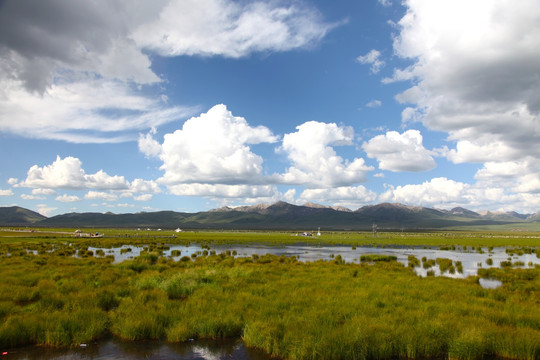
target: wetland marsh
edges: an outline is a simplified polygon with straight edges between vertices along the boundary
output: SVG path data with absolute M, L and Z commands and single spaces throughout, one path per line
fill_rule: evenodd
M 77 238 L 51 233 L 35 232 L 28 234 L 0 232 L 0 348 L 8 350 L 30 346 L 76 348 L 83 344 L 107 344 L 111 341 L 160 341 L 166 345 L 209 339 L 241 339 L 244 347 L 263 351 L 270 356 L 295 359 L 382 359 L 401 358 L 476 359 L 487 358 L 538 359 L 540 355 L 540 267 L 538 260 L 539 241 L 535 234 L 442 233 L 438 234 L 384 234 L 375 238 L 369 233 L 333 233 L 310 239 L 284 233 L 208 233 L 136 232 L 104 230 L 106 237 L 93 239 Z M 433 263 L 449 274 L 453 266 L 455 277 L 427 275 L 430 268 L 437 275 Z M 482 287 L 480 278 L 499 280 L 502 286 L 492 289 Z M 474 257 L 475 273 L 468 273 L 468 260 L 453 258 L 454 254 Z M 126 259 L 118 260 L 115 255 L 128 248 Z

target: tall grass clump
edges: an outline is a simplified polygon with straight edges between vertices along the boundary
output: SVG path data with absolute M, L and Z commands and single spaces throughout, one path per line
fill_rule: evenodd
M 408 266 L 412 268 L 421 266 L 420 265 L 420 261 L 413 255 L 409 255 L 408 258 Z
M 360 261 L 363 262 L 385 262 L 396 261 L 397 257 L 393 255 L 389 255 L 371 254 L 360 255 Z

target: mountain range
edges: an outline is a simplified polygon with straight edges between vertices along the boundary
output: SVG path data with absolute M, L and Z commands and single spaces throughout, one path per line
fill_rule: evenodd
M 533 214 L 521 214 L 514 212 L 485 212 L 479 213 L 459 207 L 447 210 L 405 205 L 396 203 L 386 203 L 365 206 L 353 211 L 342 207 L 333 207 L 311 203 L 299 206 L 280 201 L 273 204 L 260 204 L 252 206 L 224 207 L 203 212 L 191 213 L 168 211 L 117 214 L 109 213 L 69 213 L 48 217 L 21 207 L 0 207 L 0 226 L 64 227 L 139 228 L 155 228 L 172 229 L 176 228 L 193 229 L 288 230 L 312 230 L 320 227 L 326 230 L 371 230 L 374 224 L 380 229 L 405 230 L 417 230 L 459 228 L 478 228 L 494 225 L 540 225 L 540 212 Z

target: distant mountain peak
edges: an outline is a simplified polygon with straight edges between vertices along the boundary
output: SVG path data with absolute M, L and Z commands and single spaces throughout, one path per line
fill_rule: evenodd
M 38 213 L 24 208 L 16 206 L 12 206 L 10 207 L 0 207 L 0 220 L 3 225 L 30 225 L 34 223 L 38 222 L 47 218 L 47 217 L 42 215 Z
M 473 211 L 466 209 L 462 207 L 455 207 L 450 210 L 449 213 L 455 215 L 471 217 L 478 217 L 481 215 Z
M 525 215 L 514 212 L 482 213 L 482 215 L 460 207 L 447 210 L 405 205 L 398 203 L 386 203 L 365 206 L 355 211 L 340 206 L 332 207 L 310 203 L 300 206 L 281 201 L 271 204 L 260 204 L 248 206 L 231 207 L 225 206 L 218 209 L 193 213 L 180 213 L 172 211 L 144 212 L 133 214 L 91 213 L 68 213 L 48 218 L 29 210 L 17 207 L 0 207 L 0 226 L 11 226 L 96 227 L 175 228 L 180 228 L 258 229 L 315 229 L 320 226 L 329 229 L 346 229 L 369 230 L 373 224 L 386 229 L 433 229 L 458 226 L 502 225 L 527 223 L 528 227 L 540 227 L 540 213 Z
M 352 210 L 348 208 L 341 206 L 334 206 L 331 208 L 337 211 L 346 212 L 352 212 Z
M 308 202 L 303 205 L 304 207 L 317 208 L 330 208 L 332 207 L 328 206 L 311 202 Z

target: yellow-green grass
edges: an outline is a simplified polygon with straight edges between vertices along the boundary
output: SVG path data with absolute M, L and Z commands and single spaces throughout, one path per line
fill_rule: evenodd
M 495 356 L 517 359 L 538 359 L 540 355 L 540 269 L 489 269 L 485 275 L 501 279 L 504 286 L 494 290 L 482 289 L 476 279 L 420 278 L 411 270 L 394 261 L 369 264 L 345 264 L 341 261 L 302 263 L 290 258 L 266 255 L 249 258 L 235 258 L 222 254 L 176 262 L 150 254 L 115 265 L 105 258 L 77 258 L 52 254 L 33 255 L 22 253 L 0 257 L 0 344 L 2 348 L 34 344 L 49 346 L 74 346 L 111 335 L 130 340 L 158 339 L 176 342 L 196 338 L 242 337 L 247 346 L 260 348 L 275 356 L 294 359 L 386 359 L 403 358 L 478 359 Z
M 395 232 L 380 232 L 375 236 L 370 232 L 322 232 L 322 236 L 304 237 L 295 232 L 263 231 L 258 232 L 248 231 L 185 231 L 177 233 L 172 230 L 159 231 L 155 230 L 115 229 L 87 229 L 82 231 L 104 234 L 104 237 L 73 237 L 75 229 L 18 229 L 23 231 L 9 231 L 5 228 L 0 230 L 0 243 L 39 242 L 54 242 L 59 240 L 90 246 L 102 246 L 106 247 L 117 246 L 124 244 L 146 244 L 153 243 L 186 244 L 192 243 L 207 244 L 245 244 L 254 243 L 276 245 L 302 243 L 328 245 L 350 245 L 354 246 L 371 245 L 387 246 L 392 245 L 431 246 L 457 246 L 482 247 L 519 246 L 540 247 L 540 232 L 515 232 L 509 231 L 501 232 L 491 231 L 475 232 L 453 231 L 405 233 Z

